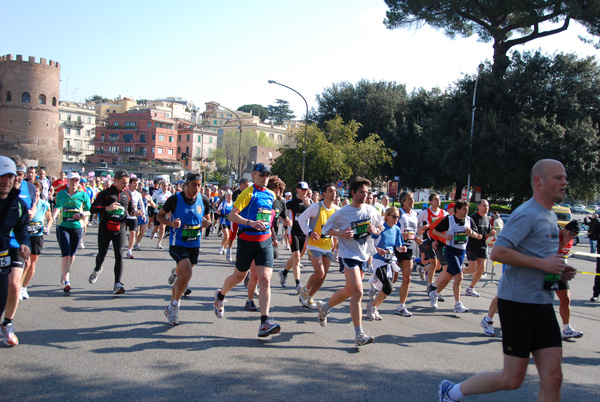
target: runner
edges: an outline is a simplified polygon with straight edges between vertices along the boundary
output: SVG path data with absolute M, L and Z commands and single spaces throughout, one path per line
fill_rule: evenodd
M 67 178 L 67 189 L 57 192 L 55 208 L 52 219 L 57 222 L 57 238 L 60 246 L 62 259 L 61 262 L 61 281 L 64 293 L 69 295 L 72 288 L 70 284 L 70 270 L 73 263 L 83 235 L 84 216 L 89 216 L 91 204 L 89 197 L 85 191 L 81 191 L 79 187 L 80 175 L 76 172 L 70 172 Z M 60 214 L 60 219 L 56 220 Z
M 552 288 L 558 278 L 570 281 L 575 275 L 575 269 L 565 263 L 564 258 L 557 254 L 559 234 L 556 215 L 551 210 L 552 206 L 564 196 L 567 184 L 566 175 L 563 165 L 558 160 L 539 160 L 533 167 L 530 175 L 533 192 L 533 198 L 518 207 L 512 214 L 497 239 L 490 256 L 493 261 L 501 262 L 507 266 L 498 286 L 499 307 L 504 357 L 503 371 L 480 373 L 459 384 L 454 384 L 446 380 L 442 381 L 438 388 L 438 400 L 450 402 L 463 400 L 464 396 L 519 388 L 523 382 L 532 354 L 540 379 L 537 401 L 559 401 L 562 378 L 561 362 L 562 358 L 561 334 L 554 310 Z
M 306 236 L 300 227 L 298 220 L 301 214 L 307 209 L 310 204 L 310 199 L 308 195 L 309 188 L 307 182 L 299 182 L 296 189 L 297 194 L 293 199 L 286 204 L 287 210 L 291 212 L 291 218 L 293 222 L 291 229 L 291 233 L 290 242 L 292 255 L 288 260 L 284 269 L 279 271 L 279 277 L 281 286 L 285 288 L 287 285 L 287 276 L 291 268 L 295 279 L 296 291 L 299 295 L 302 287 L 300 280 L 300 266 L 301 256 L 306 240 Z
M 425 257 L 429 262 L 426 279 L 428 284 L 429 291 L 434 282 L 435 274 L 441 267 L 441 263 L 439 259 L 437 250 L 434 246 L 435 241 L 432 237 L 430 227 L 435 221 L 443 218 L 449 214 L 447 212 L 440 208 L 440 198 L 438 193 L 432 193 L 429 197 L 429 202 L 430 206 L 419 214 L 418 218 L 418 222 L 423 232 L 423 245 L 425 249 Z
M 129 173 L 124 170 L 117 170 L 115 173 L 115 181 L 110 187 L 100 192 L 92 205 L 91 209 L 92 213 L 100 213 L 100 221 L 98 231 L 98 253 L 96 257 L 96 264 L 89 278 L 91 284 L 95 283 L 103 268 L 102 266 L 111 241 L 113 246 L 115 258 L 114 269 L 114 281 L 113 294 L 120 294 L 124 293 L 125 289 L 122 282 L 123 265 L 122 258 L 122 249 L 125 244 L 125 224 L 126 214 L 132 214 L 136 216 L 141 216 L 142 211 L 134 211 L 133 203 L 128 191 L 125 190 L 129 182 Z
M 160 189 L 154 192 L 152 196 L 152 200 L 157 204 L 157 206 L 154 212 L 154 227 L 152 233 L 152 239 L 156 237 L 158 232 L 158 240 L 156 248 L 159 249 L 163 249 L 162 243 L 165 233 L 165 225 L 160 223 L 156 218 L 156 216 L 166 201 L 172 194 L 168 190 L 168 184 L 165 180 L 160 183 Z
M 333 246 L 332 237 L 321 230 L 327 221 L 339 208 L 333 204 L 336 193 L 336 188 L 334 183 L 326 183 L 322 188 L 323 200 L 313 204 L 304 211 L 297 220 L 303 232 L 308 238 L 308 243 L 307 247 L 310 259 L 314 269 L 314 273 L 310 277 L 300 293 L 299 300 L 302 306 L 315 310 L 316 306 L 313 297 L 323 284 L 329 269 L 331 261 L 334 259 L 332 251 Z
M 394 249 L 401 253 L 406 252 L 401 231 L 397 224 L 400 214 L 399 209 L 395 207 L 389 207 L 384 214 L 384 229 L 379 236 L 374 237 L 375 241 L 376 253 L 373 258 L 374 270 L 371 280 L 369 281 L 374 288 L 380 291 L 373 301 L 367 303 L 367 318 L 370 320 L 383 320 L 377 309 L 385 299 L 392 291 L 392 283 L 390 278 L 401 269 L 394 261 Z
M 409 191 L 404 191 L 400 197 L 400 218 L 398 224 L 402 232 L 404 242 L 407 248 L 406 252 L 400 253 L 396 248 L 394 251 L 399 262 L 402 272 L 402 283 L 399 292 L 399 304 L 396 309 L 396 314 L 405 317 L 411 317 L 412 313 L 408 310 L 405 303 L 407 298 L 411 279 L 411 274 L 413 267 L 413 260 L 414 252 L 413 247 L 416 243 L 417 248 L 422 242 L 422 238 L 417 235 L 418 221 L 417 213 L 413 210 L 414 206 L 414 194 Z M 398 274 L 396 273 L 394 277 L 394 283 Z
M 465 313 L 469 311 L 462 303 L 460 298 L 462 278 L 463 280 L 462 266 L 466 251 L 467 243 L 470 237 L 480 240 L 484 237 L 475 231 L 477 227 L 471 218 L 468 214 L 468 203 L 464 200 L 457 200 L 455 203 L 455 214 L 444 218 L 432 229 L 432 233 L 440 237 L 445 237 L 446 241 L 446 245 L 444 248 L 445 257 L 448 263 L 447 270 L 440 273 L 436 282 L 429 294 L 431 301 L 431 307 L 436 309 L 438 305 L 438 295 L 454 277 L 453 289 L 455 300 L 454 313 Z
M 131 175 L 130 181 L 128 185 L 129 196 L 131 197 L 132 203 L 135 211 L 141 211 L 141 215 L 133 215 L 127 214 L 127 217 L 125 221 L 126 226 L 129 233 L 128 243 L 127 258 L 132 259 L 134 258 L 132 251 L 137 236 L 138 226 L 138 219 L 143 218 L 145 209 L 141 193 L 137 191 L 139 179 L 135 175 Z
M 41 194 L 43 187 L 39 181 L 35 181 L 34 184 L 36 188 L 36 195 L 38 199 L 36 214 L 29 223 L 27 229 L 30 235 L 31 252 L 30 263 L 26 267 L 23 275 L 20 298 L 24 300 L 29 299 L 28 286 L 35 273 L 36 266 L 39 256 L 42 252 L 44 240 L 43 236 L 49 233 L 52 226 L 53 221 L 49 203 L 41 198 Z
M 224 314 L 224 305 L 226 294 L 237 284 L 243 281 L 252 262 L 256 263 L 257 275 L 261 290 L 259 297 L 261 320 L 258 333 L 258 337 L 265 337 L 280 332 L 281 328 L 269 314 L 271 293 L 270 286 L 270 279 L 272 274 L 273 258 L 272 242 L 270 228 L 271 213 L 275 197 L 274 193 L 266 188 L 271 172 L 270 167 L 258 162 L 253 168 L 252 176 L 254 183 L 240 194 L 234 205 L 229 220 L 239 224 L 238 249 L 236 256 L 236 266 L 233 274 L 226 278 L 221 289 L 215 290 L 214 311 L 218 318 L 222 318 Z
M 344 275 L 346 280 L 344 288 L 340 289 L 334 293 L 328 302 L 317 301 L 318 319 L 321 326 L 326 326 L 328 316 L 332 308 L 350 298 L 350 312 L 355 331 L 355 341 L 357 347 L 372 343 L 375 338 L 364 333 L 362 326 L 362 310 L 361 303 L 363 292 L 362 280 L 366 269 L 366 263 L 370 254 L 368 249 L 373 247 L 371 234 L 379 235 L 383 229 L 383 219 L 376 209 L 365 203 L 371 183 L 367 178 L 355 177 L 350 184 L 349 189 L 352 199 L 352 203 L 335 212 L 328 220 L 321 232 L 339 238 L 339 254 L 340 270 Z
M 482 236 L 481 239 L 477 238 L 470 238 L 467 244 L 467 256 L 469 263 L 469 268 L 463 271 L 467 274 L 474 274 L 469 286 L 465 292 L 467 296 L 478 297 L 480 296 L 474 289 L 484 272 L 487 259 L 487 238 L 495 236 L 496 232 L 488 219 L 489 205 L 487 200 L 483 199 L 477 202 L 477 211 L 470 216 L 476 228 L 476 231 Z
M 230 190 L 227 190 L 225 194 L 225 201 L 220 203 L 217 211 L 220 215 L 220 228 L 223 234 L 222 243 L 219 252 L 220 256 L 221 255 L 225 254 L 227 261 L 232 261 L 231 252 L 232 241 L 231 240 L 231 223 L 229 220 L 229 214 L 233 208 L 232 193 Z
M 20 191 L 14 185 L 17 176 L 16 165 L 10 158 L 0 155 L 0 318 L 5 311 L 7 304 L 9 292 L 9 277 L 13 267 L 11 261 L 12 254 L 10 250 L 11 246 L 11 232 L 15 237 L 19 245 L 17 253 L 22 261 L 30 258 L 30 237 L 27 230 L 29 220 L 27 204 L 19 197 Z M 11 347 L 18 345 L 18 337 L 14 334 L 13 315 L 5 314 L 0 328 L 2 332 L 4 345 Z
M 179 318 L 180 300 L 187 288 L 192 275 L 192 269 L 197 264 L 201 239 L 202 227 L 210 224 L 207 218 L 209 207 L 208 201 L 201 196 L 202 178 L 200 172 L 187 172 L 183 191 L 169 197 L 158 213 L 157 218 L 159 222 L 172 228 L 169 239 L 169 254 L 177 262 L 176 273 L 177 280 L 173 283 L 171 300 L 164 312 L 170 325 L 179 325 Z M 171 214 L 170 220 L 165 215 Z
M 138 232 L 135 244 L 132 249 L 136 251 L 141 251 L 140 244 L 146 233 L 146 229 L 148 225 L 149 219 L 149 209 L 152 208 L 152 209 L 156 208 L 156 204 L 152 200 L 152 198 L 149 194 L 149 189 L 143 186 L 141 194 L 143 207 L 141 216 L 137 217 L 138 223 Z

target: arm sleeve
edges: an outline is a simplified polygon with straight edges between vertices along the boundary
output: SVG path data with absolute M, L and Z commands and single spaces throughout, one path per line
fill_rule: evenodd
M 106 209 L 106 205 L 103 205 L 107 197 L 109 189 L 107 189 L 99 192 L 93 203 L 91 205 L 90 211 L 93 213 L 104 213 Z
M 434 229 L 438 231 L 439 232 L 444 232 L 448 231 L 449 227 L 449 221 L 448 217 L 444 217 L 444 218 L 438 221 L 440 222 L 436 221 L 437 224 L 435 225 Z
M 304 234 L 308 235 L 311 230 L 308 224 L 309 219 L 317 216 L 319 211 L 319 202 L 311 205 L 300 215 L 298 219 L 298 223 L 300 227 Z
M 177 204 L 177 197 L 176 195 L 172 195 L 172 196 L 168 198 L 162 208 L 166 213 L 173 212 L 175 211 Z
M 17 197 L 16 200 L 17 202 L 21 203 L 21 208 L 22 212 L 14 227 L 13 231 L 16 239 L 20 245 L 27 245 L 31 250 L 30 236 L 27 230 L 29 219 L 28 208 L 24 201 Z
M 204 216 L 210 215 L 209 214 L 210 210 L 209 201 L 207 197 L 203 195 L 202 197 L 203 201 L 204 209 Z
M 89 196 L 86 192 L 83 203 L 83 211 L 90 211 L 91 207 L 91 201 Z
M 426 208 L 425 210 L 421 211 L 418 215 L 417 223 L 417 227 L 420 227 L 423 222 L 427 223 L 427 219 L 428 213 Z

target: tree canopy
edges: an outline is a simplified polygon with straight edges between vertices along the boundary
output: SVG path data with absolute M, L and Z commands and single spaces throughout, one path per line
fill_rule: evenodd
M 274 147 L 273 141 L 263 132 L 248 131 L 242 131 L 240 148 L 240 136 L 238 131 L 228 131 L 223 134 L 222 145 L 213 151 L 210 160 L 215 162 L 217 169 L 226 173 L 244 171 L 246 167 L 250 162 L 250 149 L 255 146 Z
M 236 110 L 246 112 L 251 112 L 255 116 L 259 116 L 260 120 L 264 122 L 266 120 L 269 118 L 269 114 L 268 110 L 264 106 L 257 104 L 249 104 L 245 105 L 242 105 Z
M 109 99 L 96 94 L 88 98 L 86 98 L 85 102 L 93 102 L 97 104 L 109 101 Z
M 502 77 L 509 65 L 508 51 L 513 47 L 533 40 L 566 31 L 571 21 L 575 21 L 585 26 L 590 36 L 583 39 L 588 42 L 595 41 L 597 46 L 600 33 L 600 2 L 583 0 L 556 1 L 548 0 L 531 1 L 511 0 L 494 1 L 480 0 L 456 0 L 442 1 L 420 0 L 384 0 L 389 8 L 384 23 L 389 29 L 418 27 L 427 24 L 437 29 L 442 29 L 447 36 L 454 39 L 456 36 L 469 37 L 476 34 L 482 42 L 493 42 L 494 57 L 493 72 L 496 77 Z
M 279 99 L 275 99 L 275 105 L 268 105 L 267 107 L 269 118 L 271 122 L 278 125 L 282 125 L 284 121 L 293 119 L 296 117 L 293 113 L 289 106 L 289 102 L 285 100 Z

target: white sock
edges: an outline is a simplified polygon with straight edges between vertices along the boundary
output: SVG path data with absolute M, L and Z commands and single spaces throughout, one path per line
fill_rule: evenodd
M 483 318 L 485 319 L 485 321 L 489 323 L 493 322 L 493 319 L 491 317 L 487 316 Z
M 173 300 L 171 303 L 171 305 L 175 307 L 179 307 L 180 303 L 180 301 L 178 300 Z
M 564 330 L 572 330 L 572 328 L 570 324 L 565 324 L 564 326 Z
M 400 309 L 405 308 L 405 304 L 403 303 L 399 303 L 398 308 Z
M 448 394 L 453 400 L 458 401 L 462 400 L 465 396 L 462 393 L 460 389 L 460 384 L 455 384 L 450 390 L 448 393 Z

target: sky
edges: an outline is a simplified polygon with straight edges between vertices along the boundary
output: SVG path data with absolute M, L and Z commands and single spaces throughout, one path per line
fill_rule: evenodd
M 316 107 L 316 96 L 334 84 L 344 81 L 354 84 L 363 79 L 374 81 L 384 80 L 404 84 L 409 92 L 416 88 L 446 88 L 466 74 L 475 74 L 479 63 L 492 60 L 492 45 L 469 38 L 448 39 L 441 32 L 425 27 L 415 30 L 387 30 L 383 23 L 387 8 L 383 0 L 314 0 L 292 1 L 272 0 L 170 1 L 138 0 L 93 2 L 73 1 L 28 1 L 0 0 L 3 15 L 0 54 L 42 57 L 61 63 L 60 99 L 81 102 L 95 94 L 108 98 L 156 99 L 173 96 L 191 100 L 204 111 L 204 102 L 215 101 L 233 110 L 245 104 L 274 104 L 276 99 L 287 100 L 298 119 L 304 117 L 306 106 L 298 95 L 286 88 L 268 84 L 268 80 L 274 80 L 293 88 L 304 96 L 310 108 Z M 515 48 L 520 51 L 541 49 L 544 53 L 573 52 L 580 56 L 597 55 L 599 51 L 581 42 L 576 36 L 586 31 L 573 23 L 568 31 Z

